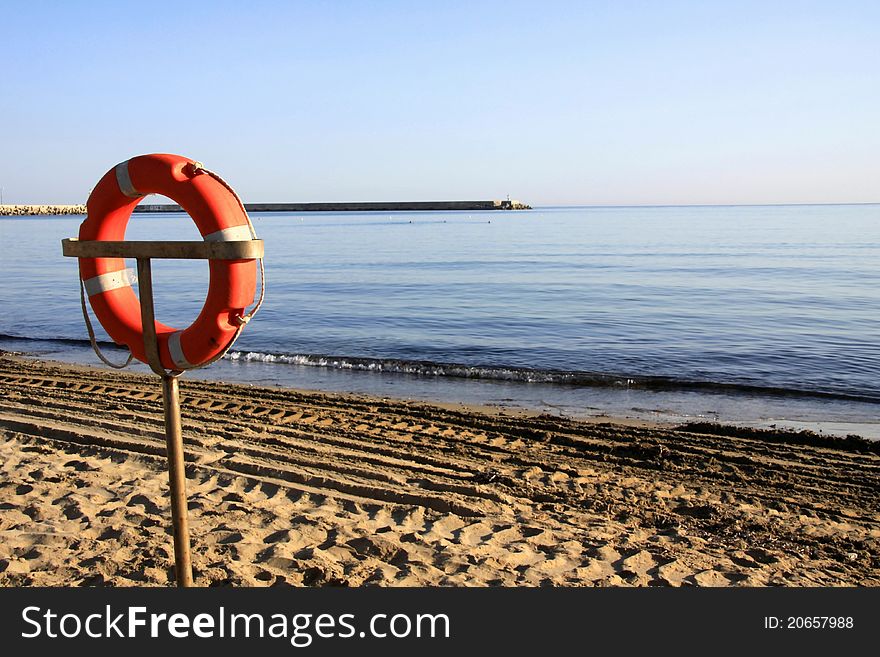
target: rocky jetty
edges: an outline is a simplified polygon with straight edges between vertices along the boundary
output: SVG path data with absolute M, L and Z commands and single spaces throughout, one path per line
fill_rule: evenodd
M 86 205 L 0 205 L 0 216 L 16 216 L 39 215 L 86 215 Z

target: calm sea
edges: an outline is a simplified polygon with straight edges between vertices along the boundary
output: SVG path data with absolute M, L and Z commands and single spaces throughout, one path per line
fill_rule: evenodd
M 267 293 L 265 305 L 227 360 L 197 376 L 406 397 L 521 406 L 574 415 L 610 414 L 659 419 L 706 418 L 760 425 L 808 426 L 830 432 L 880 435 L 880 205 L 818 206 L 547 208 L 519 212 L 343 213 L 271 213 L 252 216 L 259 236 L 266 241 Z M 61 257 L 60 239 L 76 235 L 81 217 L 0 218 L 4 250 L 0 283 L 0 347 L 93 364 L 80 311 L 75 260 Z M 184 327 L 198 314 L 207 286 L 207 263 L 165 261 L 154 264 L 157 307 L 161 321 Z M 186 215 L 134 215 L 127 236 L 131 239 L 199 239 Z

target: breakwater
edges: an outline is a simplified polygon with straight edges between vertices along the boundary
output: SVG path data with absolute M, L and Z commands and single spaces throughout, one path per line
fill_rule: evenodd
M 351 202 L 341 203 L 337 202 L 323 203 L 246 203 L 245 207 L 248 212 L 361 212 L 384 211 L 476 211 L 499 210 L 518 210 L 531 209 L 530 205 L 514 200 L 489 200 L 485 201 L 424 201 L 402 202 Z M 142 204 L 136 207 L 135 212 L 181 212 L 181 206 L 173 204 Z
M 427 201 L 405 202 L 363 202 L 341 203 L 246 203 L 245 208 L 249 212 L 340 212 L 403 211 L 476 211 L 499 210 L 520 210 L 531 209 L 530 205 L 514 200 L 490 200 L 486 201 Z M 67 215 L 86 214 L 86 205 L 0 205 L 0 216 L 55 215 Z M 141 213 L 182 212 L 181 206 L 176 204 L 151 204 L 141 203 L 133 211 Z

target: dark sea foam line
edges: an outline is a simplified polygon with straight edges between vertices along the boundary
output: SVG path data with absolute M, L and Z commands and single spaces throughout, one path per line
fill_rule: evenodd
M 85 339 L 75 338 L 61 338 L 57 337 L 49 338 L 42 338 L 18 336 L 5 334 L 0 333 L 0 341 L 7 342 L 30 343 L 40 342 L 51 343 L 62 345 L 79 346 L 90 347 L 90 341 Z M 96 340 L 97 344 L 102 347 L 108 347 L 115 346 L 114 343 L 108 341 Z

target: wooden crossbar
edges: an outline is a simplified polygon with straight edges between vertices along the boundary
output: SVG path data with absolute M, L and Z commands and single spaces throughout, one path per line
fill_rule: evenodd
M 108 241 L 94 240 L 82 241 L 75 238 L 62 239 L 63 256 L 71 257 L 92 258 L 103 257 L 133 258 L 184 259 L 251 259 L 262 258 L 264 254 L 264 243 L 261 239 L 234 241 Z

